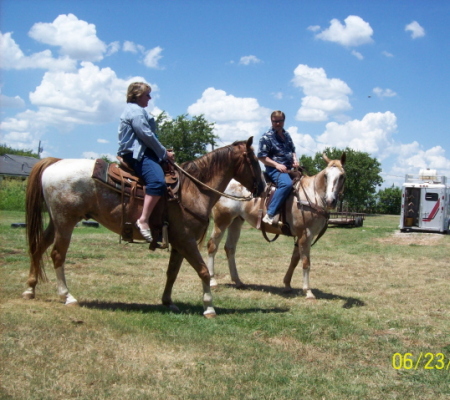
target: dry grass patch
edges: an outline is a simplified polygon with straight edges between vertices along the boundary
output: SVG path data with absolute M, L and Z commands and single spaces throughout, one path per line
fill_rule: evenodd
M 117 236 L 103 229 L 77 228 L 69 251 L 66 275 L 70 289 L 82 307 L 65 307 L 57 298 L 54 272 L 47 266 L 49 283 L 39 285 L 35 301 L 25 301 L 20 298 L 29 271 L 23 231 L 9 229 L 8 219 L 1 221 L 0 302 L 1 324 L 0 370 L 1 380 L 0 398 L 28 399 L 206 399 L 295 399 L 305 397 L 313 399 L 445 399 L 450 395 L 449 370 L 397 369 L 392 368 L 393 353 L 412 353 L 416 358 L 421 352 L 444 353 L 450 358 L 450 303 L 448 255 L 450 251 L 450 235 L 418 234 L 397 234 L 398 217 L 368 217 L 361 229 L 330 228 L 312 250 L 311 285 L 318 300 L 306 301 L 301 292 L 302 270 L 295 271 L 292 293 L 284 293 L 282 281 L 294 246 L 291 238 L 281 238 L 269 246 L 259 232 L 246 226 L 237 253 L 238 272 L 248 288 L 239 290 L 231 283 L 224 251 L 220 251 L 216 259 L 219 285 L 213 292 L 218 318 L 209 321 L 202 317 L 201 282 L 194 270 L 184 263 L 174 288 L 173 299 L 182 312 L 175 315 L 160 305 L 169 253 L 165 252 L 148 253 L 146 246 L 119 244 Z M 15 223 L 20 214 L 9 216 Z

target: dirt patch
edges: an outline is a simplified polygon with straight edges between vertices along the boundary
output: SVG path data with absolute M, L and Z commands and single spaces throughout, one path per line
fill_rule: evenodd
M 441 234 L 428 233 L 410 232 L 405 232 L 395 231 L 391 236 L 384 238 L 376 239 L 376 241 L 383 243 L 389 244 L 408 245 L 414 244 L 415 245 L 435 245 L 445 237 L 445 235 Z

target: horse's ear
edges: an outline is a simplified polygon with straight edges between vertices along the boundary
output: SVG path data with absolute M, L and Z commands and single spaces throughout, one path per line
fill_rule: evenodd
M 249 148 L 252 146 L 253 142 L 253 136 L 252 136 L 247 140 L 246 147 Z
M 344 166 L 346 162 L 346 154 L 344 151 L 341 156 L 341 162 L 342 166 Z
M 331 161 L 324 152 L 323 155 L 322 154 L 324 160 L 327 162 L 328 165 Z

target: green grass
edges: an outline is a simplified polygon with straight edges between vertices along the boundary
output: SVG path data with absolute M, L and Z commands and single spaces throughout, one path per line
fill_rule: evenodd
M 9 228 L 12 222 L 23 222 L 23 213 L 2 212 L 0 230 L 2 236 L 0 278 L 1 346 L 0 351 L 1 399 L 219 399 L 445 399 L 450 395 L 450 370 L 426 369 L 423 362 L 415 369 L 393 369 L 392 355 L 412 353 L 415 362 L 421 353 L 443 353 L 450 361 L 450 303 L 448 255 L 450 251 L 450 235 L 420 234 L 398 234 L 398 216 L 369 216 L 361 228 L 330 228 L 312 250 L 311 284 L 317 300 L 307 302 L 301 293 L 301 270 L 295 272 L 292 293 L 283 293 L 282 282 L 292 251 L 293 239 L 284 237 L 269 245 L 261 238 L 261 233 L 245 225 L 237 255 L 239 274 L 248 287 L 239 291 L 230 282 L 224 251 L 220 251 L 216 258 L 219 287 L 213 291 L 217 318 L 211 321 L 202 317 L 201 286 L 199 278 L 189 265 L 183 264 L 172 297 L 182 312 L 176 315 L 160 305 L 169 253 L 161 251 L 150 253 L 145 245 L 118 244 L 118 236 L 102 228 L 79 227 L 75 229 L 67 261 L 67 282 L 72 294 L 80 300 L 81 308 L 63 306 L 56 295 L 55 278 L 51 265 L 47 264 L 48 283 L 39 284 L 36 301 L 21 300 L 28 272 L 24 230 Z
M 21 211 L 25 211 L 25 199 L 26 185 L 27 181 L 20 179 L 2 179 L 0 182 L 0 210 Z

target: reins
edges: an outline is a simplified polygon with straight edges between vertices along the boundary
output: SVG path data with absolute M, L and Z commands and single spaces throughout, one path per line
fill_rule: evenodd
M 238 201 L 249 201 L 253 199 L 253 195 L 247 196 L 235 196 L 224 193 L 217 190 L 207 185 L 196 178 L 183 169 L 181 166 L 174 162 L 173 165 L 181 172 L 187 176 L 196 183 L 215 193 L 227 198 Z M 251 167 L 253 174 L 254 174 L 253 168 Z

